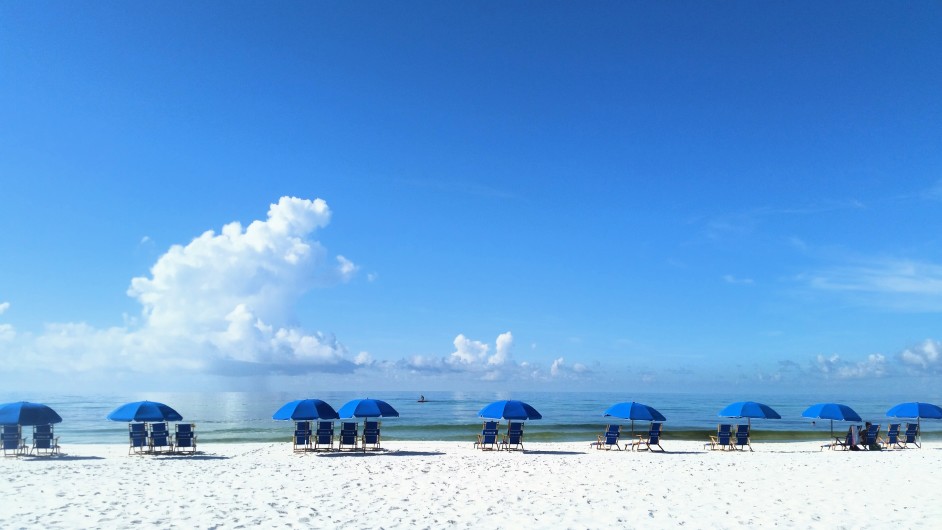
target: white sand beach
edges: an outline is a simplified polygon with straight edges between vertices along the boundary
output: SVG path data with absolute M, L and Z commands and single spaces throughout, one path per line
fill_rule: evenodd
M 930 443 L 920 449 L 873 452 L 819 451 L 817 442 L 755 444 L 755 453 L 710 452 L 697 442 L 665 441 L 668 453 L 598 451 L 583 443 L 528 443 L 526 452 L 483 452 L 472 448 L 471 442 L 384 442 L 384 453 L 292 453 L 290 444 L 204 444 L 196 456 L 128 456 L 124 445 L 67 445 L 59 458 L 5 458 L 0 461 L 0 528 L 243 528 L 254 527 L 299 528 L 676 528 L 724 528 L 750 525 L 827 528 L 938 528 L 942 515 L 939 493 L 942 489 L 942 444 Z

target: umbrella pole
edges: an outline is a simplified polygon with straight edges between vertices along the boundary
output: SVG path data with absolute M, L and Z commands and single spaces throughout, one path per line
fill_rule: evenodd
M 833 431 L 833 419 L 831 419 L 830 422 L 830 432 L 831 438 L 834 438 Z

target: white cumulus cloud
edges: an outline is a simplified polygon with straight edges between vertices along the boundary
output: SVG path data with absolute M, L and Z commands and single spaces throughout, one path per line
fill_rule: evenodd
M 314 287 L 330 285 L 350 278 L 359 268 L 343 255 L 330 260 L 325 249 L 313 237 L 315 231 L 328 225 L 332 214 L 325 201 L 283 197 L 269 208 L 266 219 L 254 221 L 244 228 L 238 221 L 224 225 L 219 233 L 209 230 L 184 245 L 173 245 L 153 265 L 148 276 L 132 278 L 127 294 L 141 304 L 141 316 L 120 327 L 99 330 L 82 323 L 51 324 L 23 348 L 44 359 L 44 365 L 63 370 L 123 369 L 128 371 L 181 370 L 227 374 L 295 373 L 310 371 L 351 371 L 357 359 L 349 359 L 345 348 L 333 336 L 318 332 L 308 332 L 292 324 L 297 300 Z

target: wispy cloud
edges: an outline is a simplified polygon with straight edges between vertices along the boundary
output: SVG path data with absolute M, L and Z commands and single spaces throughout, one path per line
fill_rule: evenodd
M 706 219 L 704 224 L 707 236 L 712 239 L 718 239 L 733 236 L 740 236 L 749 234 L 757 230 L 759 226 L 771 218 L 789 216 L 808 216 L 844 210 L 857 210 L 867 208 L 864 203 L 856 199 L 849 199 L 838 201 L 825 201 L 798 207 L 774 207 L 770 206 L 758 207 L 742 211 L 717 215 Z
M 750 285 L 754 284 L 754 280 L 750 278 L 742 278 L 729 274 L 723 276 L 723 279 L 726 283 L 736 285 Z
M 412 187 L 429 189 L 441 192 L 476 196 L 501 199 L 512 199 L 517 196 L 513 193 L 476 182 L 443 180 L 439 179 L 401 178 L 396 180 L 401 184 Z
M 848 266 L 825 269 L 800 276 L 811 288 L 823 291 L 828 291 L 851 296 L 862 303 L 873 304 L 897 310 L 914 311 L 942 311 L 942 266 L 932 263 L 901 259 L 882 259 Z

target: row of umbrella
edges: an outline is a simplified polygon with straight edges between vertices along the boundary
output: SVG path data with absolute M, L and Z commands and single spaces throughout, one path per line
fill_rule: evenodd
M 389 404 L 384 401 L 370 398 L 353 400 L 346 403 L 337 411 L 329 404 L 319 399 L 308 398 L 289 402 L 284 405 L 275 412 L 272 417 L 275 420 L 311 421 L 320 419 L 331 420 L 344 418 L 398 417 L 399 413 Z

